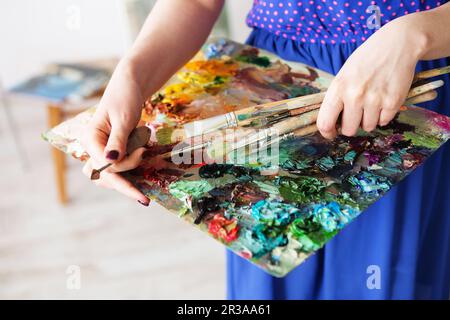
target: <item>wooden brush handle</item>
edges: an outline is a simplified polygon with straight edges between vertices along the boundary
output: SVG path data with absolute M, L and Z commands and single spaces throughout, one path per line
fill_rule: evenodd
M 183 137 L 188 138 L 200 133 L 202 134 L 225 128 L 248 125 L 252 122 L 252 119 L 259 118 L 284 111 L 289 111 L 292 116 L 299 115 L 319 108 L 324 99 L 326 92 L 322 92 L 314 94 L 290 99 L 267 103 L 249 107 L 210 118 L 199 120 L 189 123 L 184 124 Z M 407 99 L 415 97 L 443 86 L 444 82 L 442 80 L 438 80 L 415 87 L 413 87 L 408 94 Z M 450 72 L 450 66 L 441 68 L 426 71 L 416 74 L 414 80 L 427 78 L 438 75 L 444 74 Z M 428 99 L 431 97 L 422 97 Z
M 313 94 L 300 97 L 283 100 L 262 104 L 242 109 L 235 112 L 235 113 L 240 115 L 260 111 L 268 111 L 272 112 L 284 110 L 289 110 L 296 109 L 309 106 L 314 104 L 318 104 L 322 102 L 325 96 L 326 92 L 321 92 L 319 93 Z
M 437 91 L 433 90 L 421 94 L 414 97 L 409 98 L 405 101 L 405 105 L 412 105 L 430 101 L 435 100 L 438 95 Z
M 435 81 L 431 82 L 422 85 L 420 86 L 415 87 L 410 90 L 408 94 L 407 99 L 417 96 L 429 91 L 434 90 L 444 85 L 444 81 L 440 80 Z
M 318 131 L 317 125 L 315 123 L 295 130 L 292 135 L 299 137 L 308 135 Z
M 433 100 L 437 97 L 437 92 L 434 90 L 440 87 L 445 83 L 441 80 L 436 81 L 432 82 L 413 88 L 409 91 L 405 105 L 408 105 L 425 102 Z M 317 103 L 319 104 L 314 104 L 296 109 L 290 110 L 290 115 L 293 116 L 299 115 L 303 113 L 308 112 L 312 110 L 319 109 L 322 103 Z
M 290 112 L 289 112 L 291 116 L 294 116 L 302 114 L 316 109 L 319 109 L 321 105 L 321 103 L 317 104 L 315 104 L 308 106 L 296 109 L 290 110 Z
M 416 74 L 415 74 L 414 78 L 413 83 L 418 81 L 421 80 L 430 78 L 450 73 L 450 66 L 444 66 L 446 67 L 432 69 L 430 70 L 423 71 Z
M 293 131 L 299 128 L 314 124 L 317 120 L 319 109 L 316 109 L 311 111 L 295 116 L 289 118 L 285 120 L 279 122 L 272 125 L 272 130 L 276 130 L 279 136 Z

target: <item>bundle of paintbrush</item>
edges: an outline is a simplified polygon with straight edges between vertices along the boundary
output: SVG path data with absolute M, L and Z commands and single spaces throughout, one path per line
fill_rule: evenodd
M 320 93 L 284 100 L 253 106 L 221 115 L 184 124 L 182 127 L 174 127 L 162 128 L 157 131 L 156 136 L 159 143 L 166 144 L 180 142 L 192 137 L 203 135 L 222 129 L 237 127 L 247 127 L 256 128 L 265 127 L 281 121 L 287 118 L 298 116 L 297 119 L 304 117 L 311 120 L 311 124 L 315 123 L 320 106 L 325 96 L 326 92 L 320 92 Z M 442 80 L 425 83 L 424 80 L 429 78 L 448 73 L 450 73 L 450 66 L 429 70 L 422 72 L 416 74 L 411 88 L 404 104 L 409 105 L 430 101 L 436 98 L 437 94 L 435 90 L 444 84 Z
M 218 130 L 238 127 L 243 130 L 237 130 L 233 132 L 233 142 L 226 148 L 228 152 L 247 146 L 253 143 L 262 143 L 267 145 L 267 141 L 278 141 L 292 135 L 306 135 L 316 131 L 316 122 L 320 107 L 326 92 L 322 92 L 315 94 L 258 105 L 217 116 L 184 124 L 182 127 L 168 128 L 162 128 L 156 132 L 158 142 L 165 144 L 191 140 L 191 143 L 180 144 L 173 150 L 163 156 L 170 156 L 202 149 L 212 145 Z M 425 79 L 448 73 L 450 73 L 450 66 L 426 71 L 416 74 L 404 105 L 411 105 L 434 100 L 437 96 L 436 89 L 443 86 L 444 82 L 440 80 L 424 83 Z M 198 139 L 194 137 L 201 137 L 200 144 Z

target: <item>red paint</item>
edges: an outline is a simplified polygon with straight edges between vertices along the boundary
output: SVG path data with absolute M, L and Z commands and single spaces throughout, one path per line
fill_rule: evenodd
M 230 243 L 238 238 L 238 233 L 239 227 L 236 220 L 230 220 L 226 219 L 223 215 L 219 214 L 215 214 L 213 218 L 208 222 L 208 230 L 211 234 L 227 243 Z

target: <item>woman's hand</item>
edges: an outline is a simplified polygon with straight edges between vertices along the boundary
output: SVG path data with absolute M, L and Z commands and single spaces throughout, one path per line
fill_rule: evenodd
M 351 55 L 330 85 L 320 110 L 317 122 L 318 129 L 325 138 L 332 139 L 337 135 L 336 124 L 340 115 L 341 133 L 347 136 L 355 135 L 359 127 L 369 132 L 375 129 L 377 125 L 386 125 L 392 120 L 405 100 L 413 79 L 415 67 L 423 52 L 425 44 L 425 39 L 415 32 L 414 15 L 410 15 L 392 21 L 379 30 L 373 35 Z
M 130 183 L 120 176 L 117 172 L 129 170 L 137 166 L 143 156 L 144 148 L 138 149 L 126 158 L 125 152 L 127 140 L 130 133 L 137 125 L 141 115 L 141 108 L 145 99 L 155 92 L 182 66 L 196 53 L 208 36 L 223 7 L 224 0 L 166 0 L 156 2 L 140 33 L 128 54 L 121 62 L 114 73 L 96 112 L 82 141 L 84 147 L 91 157 L 83 169 L 84 173 L 89 176 L 93 168 L 99 168 L 108 163 L 115 163 L 110 167 L 102 172 L 96 183 L 102 186 L 112 188 L 138 201 L 144 205 L 149 205 L 149 200 Z M 178 16 L 176 12 L 184 12 Z
M 135 78 L 132 71 L 127 62 L 123 61 L 117 67 L 93 117 L 82 139 L 82 145 L 91 157 L 84 166 L 83 170 L 84 174 L 90 177 L 92 170 L 103 166 L 109 162 L 114 164 L 102 172 L 99 179 L 94 181 L 97 185 L 114 189 L 138 201 L 144 205 L 148 205 L 150 200 L 145 196 L 128 181 L 117 173 L 130 170 L 138 166 L 141 161 L 145 148 L 139 148 L 130 155 L 126 155 L 126 147 L 129 134 L 137 125 L 141 115 L 142 106 L 144 101 L 142 91 Z

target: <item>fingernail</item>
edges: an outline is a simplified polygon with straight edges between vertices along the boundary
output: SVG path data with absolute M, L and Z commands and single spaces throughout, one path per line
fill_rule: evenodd
M 138 200 L 137 201 L 137 202 L 146 207 L 148 207 L 150 202 L 146 202 L 148 203 Z
M 112 150 L 107 152 L 106 158 L 110 160 L 117 160 L 119 156 L 119 152 L 115 150 Z

